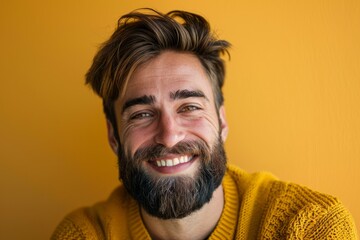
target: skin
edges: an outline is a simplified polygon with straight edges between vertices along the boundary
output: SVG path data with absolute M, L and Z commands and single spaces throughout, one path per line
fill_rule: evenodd
M 193 54 L 170 51 L 165 51 L 158 56 L 142 65 L 135 71 L 129 82 L 124 96 L 115 101 L 115 108 L 120 140 L 128 154 L 134 155 L 136 149 L 155 144 L 160 144 L 170 148 L 182 141 L 203 139 L 211 148 L 219 134 L 224 142 L 226 138 L 228 130 L 225 114 L 224 107 L 216 109 L 210 81 L 199 60 Z M 161 220 L 150 215 L 142 209 L 141 211 L 144 223 L 153 239 L 204 239 L 213 231 L 221 215 L 224 203 L 222 186 L 220 185 L 215 191 L 211 200 L 198 211 L 185 218 L 173 220 Z M 156 162 L 142 161 L 142 166 L 145 171 L 157 177 L 169 175 L 178 175 L 185 174 L 193 177 L 200 164 L 199 158 L 192 156 L 188 157 L 193 157 L 190 162 L 170 167 L 157 167 Z M 118 146 L 111 123 L 107 122 L 109 143 L 116 154 Z M 184 94 L 180 96 L 174 97 L 176 92 L 195 92 L 201 94 Z M 171 155 L 162 157 L 162 159 L 173 159 L 179 156 Z M 151 101 L 143 101 L 144 96 L 148 96 L 147 100 L 152 99 Z

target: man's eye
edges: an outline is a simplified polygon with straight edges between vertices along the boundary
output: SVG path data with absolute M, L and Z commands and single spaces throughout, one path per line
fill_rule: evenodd
M 139 112 L 141 113 L 136 113 L 131 116 L 130 119 L 133 120 L 138 119 L 142 119 L 152 117 L 152 114 L 148 112 Z
M 196 106 L 192 105 L 188 105 L 183 107 L 180 109 L 180 112 L 189 112 L 197 110 L 201 109 L 200 108 Z

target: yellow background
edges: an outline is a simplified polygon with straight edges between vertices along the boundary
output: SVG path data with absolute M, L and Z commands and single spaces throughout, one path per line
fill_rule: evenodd
M 116 160 L 107 144 L 104 118 L 102 113 L 101 102 L 84 84 L 84 76 L 100 43 L 107 39 L 114 29 L 118 16 L 140 7 L 152 7 L 162 11 L 182 9 L 202 14 L 210 21 L 220 37 L 228 40 L 233 44 L 225 88 L 227 114 L 230 127 L 230 134 L 226 145 L 229 161 L 250 172 L 264 170 L 271 172 L 283 180 L 296 182 L 339 197 L 354 215 L 358 227 L 360 222 L 360 97 L 360 2 L 353 0 L 310 0 L 296 1 L 282 0 L 266 1 L 235 0 L 229 1 L 191 0 L 150 0 L 128 1 L 118 0 L 90 1 L 14 0 L 1 4 L 0 72 L 1 76 L 0 115 L 0 192 L 0 239 L 47 239 L 57 224 L 66 213 L 78 207 L 91 204 L 106 197 L 117 184 Z

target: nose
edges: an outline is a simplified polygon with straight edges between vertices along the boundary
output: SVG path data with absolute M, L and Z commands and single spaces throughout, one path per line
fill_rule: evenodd
M 178 124 L 177 120 L 175 117 L 168 113 L 162 113 L 159 119 L 157 135 L 155 137 L 155 142 L 164 146 L 170 148 L 174 146 L 179 142 L 183 140 L 185 136 L 184 132 L 180 124 Z

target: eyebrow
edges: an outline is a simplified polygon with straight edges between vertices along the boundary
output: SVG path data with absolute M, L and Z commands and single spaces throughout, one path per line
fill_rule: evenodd
M 207 100 L 209 100 L 208 99 L 204 93 L 200 90 L 188 90 L 184 89 L 186 90 L 177 90 L 175 93 L 173 92 L 170 93 L 170 98 L 174 100 L 181 99 L 183 99 L 193 97 L 198 97 L 203 98 Z
M 151 95 L 146 95 L 136 98 L 130 99 L 124 103 L 124 105 L 122 109 L 122 113 L 127 109 L 135 105 L 146 105 L 153 104 L 155 101 L 155 97 Z

